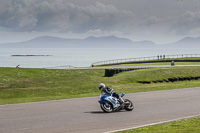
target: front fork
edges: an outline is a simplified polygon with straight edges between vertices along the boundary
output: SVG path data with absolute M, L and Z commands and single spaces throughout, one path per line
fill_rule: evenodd
M 119 98 L 120 102 L 123 103 L 124 103 L 124 99 L 120 97 Z

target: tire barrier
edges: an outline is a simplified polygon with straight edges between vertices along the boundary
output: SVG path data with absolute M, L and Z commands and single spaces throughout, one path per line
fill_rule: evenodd
M 149 81 L 138 81 L 138 83 L 146 84 L 155 83 L 159 83 L 168 82 L 166 83 L 171 82 L 184 81 L 186 80 L 191 81 L 192 80 L 196 80 L 200 79 L 200 76 L 195 76 L 197 77 L 190 76 L 192 77 L 178 77 L 165 79 L 161 80 Z
M 129 68 L 127 69 L 105 69 L 105 77 L 111 77 L 115 75 L 116 74 L 127 71 L 137 70 L 140 69 L 144 69 L 142 68 Z

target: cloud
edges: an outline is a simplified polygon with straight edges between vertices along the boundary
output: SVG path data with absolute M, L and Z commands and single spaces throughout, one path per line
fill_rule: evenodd
M 90 30 L 94 30 L 98 29 L 105 30 L 112 30 L 116 28 L 121 29 L 132 24 L 134 19 L 134 15 L 131 11 L 121 10 L 117 9 L 114 5 L 108 5 L 98 2 L 90 5 L 84 6 L 77 5 L 66 1 L 67 0 L 13 0 L 9 7 L 4 10 L 0 12 L 0 26 L 7 28 L 13 31 L 47 31 L 68 32 L 70 31 L 75 32 L 86 32 Z
M 106 36 L 113 35 L 119 36 L 123 34 L 122 32 L 118 31 L 105 31 L 107 30 L 102 31 L 101 29 L 97 29 L 93 30 L 90 30 L 85 33 L 87 34 L 91 36 L 91 35 L 94 36 L 101 36 L 102 35 Z
M 83 0 L 85 1 L 77 0 L 0 0 L 0 31 L 8 31 L 14 34 L 24 33 L 24 34 L 36 32 L 37 33 L 54 34 L 62 34 L 62 37 L 73 35 L 73 37 L 81 36 L 81 38 L 92 35 L 98 36 L 107 35 L 113 35 L 127 37 L 134 40 L 141 40 L 145 39 L 154 40 L 166 39 L 169 35 L 169 40 L 174 36 L 199 36 L 200 28 L 200 13 L 199 9 L 200 3 L 198 0 L 169 0 L 165 1 L 155 0 L 142 0 L 138 1 L 130 0 L 121 1 L 111 0 L 100 0 L 97 2 L 93 0 Z
M 174 21 L 171 26 L 170 29 L 178 35 L 183 35 L 192 34 L 190 33 L 196 34 L 196 31 L 199 31 L 200 21 L 200 12 L 198 11 L 199 12 L 186 11 L 186 12 L 182 14 L 177 18 L 179 19 L 174 20 Z

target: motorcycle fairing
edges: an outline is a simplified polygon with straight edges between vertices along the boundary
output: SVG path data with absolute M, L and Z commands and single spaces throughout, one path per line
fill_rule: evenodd
M 118 107 L 118 105 L 115 100 L 112 99 L 115 97 L 109 96 L 100 96 L 100 100 L 99 101 L 100 103 L 104 102 L 106 106 L 108 106 L 107 102 L 111 103 L 113 105 L 113 109 L 114 108 Z

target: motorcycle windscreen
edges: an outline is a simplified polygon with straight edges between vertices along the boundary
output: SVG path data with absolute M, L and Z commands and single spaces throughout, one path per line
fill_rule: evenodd
M 123 97 L 125 94 L 125 93 L 123 93 L 119 95 L 121 96 L 119 97 Z

